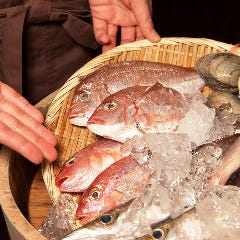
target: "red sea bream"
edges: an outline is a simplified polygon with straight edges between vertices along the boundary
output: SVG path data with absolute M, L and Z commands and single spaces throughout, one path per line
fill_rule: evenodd
M 189 108 L 188 104 L 185 98 L 182 94 L 175 90 L 164 86 L 157 82 L 153 87 L 136 86 L 124 89 L 110 96 L 104 100 L 89 119 L 87 127 L 93 132 L 101 136 L 115 140 L 120 142 L 124 142 L 136 135 L 141 136 L 145 133 L 151 133 L 174 132 L 179 122 L 185 115 Z
M 86 126 L 89 118 L 100 103 L 108 96 L 125 88 L 138 85 L 143 86 L 151 86 L 157 82 L 159 82 L 165 86 L 171 87 L 178 90 L 179 86 L 185 91 L 192 91 L 191 88 L 185 86 L 186 83 L 190 84 L 194 87 L 199 89 L 202 85 L 203 81 L 195 71 L 193 68 L 188 68 L 165 63 L 141 61 L 125 61 L 106 65 L 95 71 L 82 80 L 76 88 L 70 108 L 69 115 L 70 122 L 75 125 Z

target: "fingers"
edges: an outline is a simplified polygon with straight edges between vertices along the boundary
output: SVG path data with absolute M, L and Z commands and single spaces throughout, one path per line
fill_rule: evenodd
M 108 31 L 107 31 L 110 41 L 106 44 L 104 44 L 102 48 L 102 52 L 105 52 L 115 47 L 116 45 L 116 40 L 117 36 L 118 26 L 117 26 L 113 24 L 108 24 Z
M 6 101 L 8 101 L 17 106 L 25 112 L 30 115 L 39 122 L 41 122 L 41 124 L 44 120 L 43 116 L 39 110 L 35 108 L 24 98 L 20 95 L 13 89 L 0 81 L 0 98 L 2 98 Z
M 46 140 L 49 144 L 56 145 L 56 140 L 52 132 L 51 132 L 41 124 L 42 123 L 37 121 L 37 120 L 20 108 L 12 103 L 7 101 L 3 99 L 1 102 L 0 107 L 0 112 L 7 113 L 8 115 L 8 117 L 14 116 L 20 123 L 21 121 L 23 126 L 27 126 L 28 129 L 32 131 Z
M 29 160 L 36 164 L 40 163 L 43 159 L 44 156 L 47 160 L 51 162 L 57 159 L 57 152 L 53 145 L 49 144 L 46 140 L 39 135 L 35 133 L 25 126 L 19 121 L 17 119 L 6 113 L 0 112 L 0 142 L 18 152 Z M 3 123 L 2 119 L 8 120 Z
M 145 39 L 145 38 L 140 28 L 138 27 L 136 27 L 136 40 L 141 40 Z
M 121 44 L 124 44 L 132 42 L 136 40 L 136 27 L 134 26 L 132 27 L 122 27 L 121 30 Z
M 41 162 L 44 158 L 51 162 L 57 159 L 57 153 L 55 148 L 56 142 L 55 138 L 52 132 L 43 126 L 42 123 L 44 118 L 40 111 L 36 109 L 26 100 L 11 88 L 5 84 L 0 82 L 0 143 L 5 145 L 20 153 L 29 160 L 37 164 Z
M 153 42 L 158 42 L 160 41 L 160 37 L 159 35 L 154 28 L 151 16 L 151 8 L 148 1 L 141 1 L 141 4 L 139 4 L 139 0 L 136 0 L 132 2 L 132 9 L 134 13 L 136 19 L 143 35 L 150 41 Z
M 102 45 L 107 44 L 111 41 L 110 40 L 108 33 L 108 25 L 106 21 L 99 19 L 93 18 L 93 24 L 94 34 L 97 42 Z

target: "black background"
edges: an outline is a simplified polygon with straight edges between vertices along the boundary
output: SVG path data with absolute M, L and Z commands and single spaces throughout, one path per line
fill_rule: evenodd
M 159 0 L 153 0 L 153 19 L 155 27 L 161 37 L 199 37 L 208 38 L 228 43 L 235 44 L 240 42 L 240 0 L 224 0 L 226 1 L 218 0 L 200 0 L 202 1 L 195 0 L 189 1 L 165 0 L 167 1 Z

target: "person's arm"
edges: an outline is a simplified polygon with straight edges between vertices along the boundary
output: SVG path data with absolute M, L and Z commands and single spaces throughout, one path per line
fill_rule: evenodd
M 52 132 L 43 126 L 42 124 L 44 120 L 43 116 L 39 110 L 34 107 L 25 99 L 14 90 L 4 83 L 0 82 L 0 144 L 5 145 L 18 152 L 26 158 L 36 164 L 40 164 L 44 157 L 51 162 L 57 159 L 57 152 L 55 148 L 56 142 L 55 138 Z
M 92 16 L 93 22 L 94 32 L 96 39 L 99 43 L 103 45 L 102 51 L 104 52 L 116 46 L 116 39 L 118 28 L 121 27 L 121 44 L 136 41 L 134 40 L 148 39 L 149 41 L 156 42 L 160 41 L 160 37 L 154 28 L 151 15 L 152 4 L 152 0 L 89 0 Z

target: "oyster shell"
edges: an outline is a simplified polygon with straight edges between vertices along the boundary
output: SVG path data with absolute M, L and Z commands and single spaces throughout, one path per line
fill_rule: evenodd
M 228 91 L 234 93 L 238 93 L 238 84 L 240 76 L 240 57 L 236 55 L 229 53 L 212 53 L 207 55 L 206 55 L 197 60 L 195 66 L 197 73 L 201 76 L 208 86 L 216 90 L 224 91 Z

